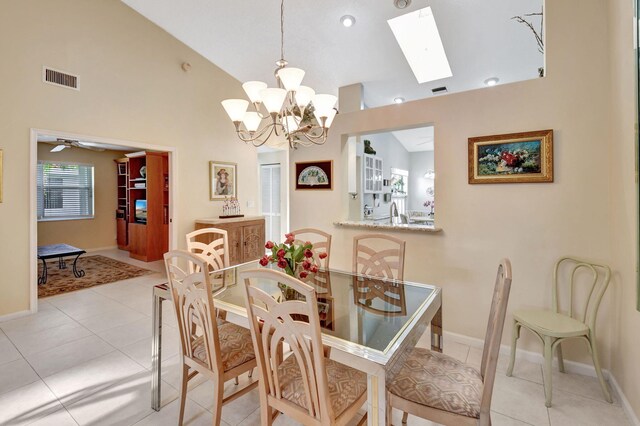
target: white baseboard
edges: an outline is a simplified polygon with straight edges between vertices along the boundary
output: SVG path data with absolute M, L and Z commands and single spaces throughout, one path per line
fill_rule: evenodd
M 596 377 L 595 369 L 593 365 L 568 360 L 564 361 L 566 372 L 574 374 L 578 374 L 592 377 Z M 473 347 L 482 348 L 484 344 L 484 340 L 462 335 L 456 333 L 444 332 L 445 343 L 448 338 L 452 341 Z M 516 355 L 516 359 L 523 359 L 530 362 L 541 364 L 545 361 L 542 352 L 537 352 L 529 351 L 518 348 Z M 509 356 L 511 351 L 511 347 L 503 344 L 500 348 L 500 354 L 504 356 Z M 609 378 L 610 374 L 608 370 L 602 369 L 605 378 Z M 554 365 L 556 365 L 556 360 L 554 359 Z
M 633 426 L 640 426 L 640 421 L 631 406 L 623 391 L 613 375 L 607 369 L 602 369 L 603 374 L 609 382 L 611 389 L 619 399 L 626 415 Z M 596 377 L 595 367 L 592 365 L 568 360 L 564 360 L 565 370 L 569 373 L 583 375 L 592 377 Z M 483 348 L 484 340 L 449 332 L 444 332 L 444 344 L 446 345 L 447 340 L 477 348 Z M 542 353 L 518 349 L 516 353 L 516 359 L 528 361 L 534 363 L 541 364 L 545 361 Z M 511 346 L 502 344 L 500 348 L 500 355 L 509 356 L 511 351 Z M 554 359 L 554 366 L 556 362 Z
M 614 376 L 610 374 L 609 377 L 609 382 L 614 391 L 617 395 L 620 400 L 621 404 L 626 415 L 628 419 L 633 426 L 640 426 L 640 420 L 633 410 L 629 401 L 626 397 Z
M 30 315 L 34 313 L 30 310 L 23 310 L 25 311 L 20 311 L 5 315 L 1 316 L 0 317 L 0 323 L 9 321 L 13 320 Z

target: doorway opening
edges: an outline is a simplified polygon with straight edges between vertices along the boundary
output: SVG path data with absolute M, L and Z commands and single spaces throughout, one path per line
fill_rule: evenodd
M 284 233 L 289 232 L 289 194 L 288 190 L 289 186 L 289 154 L 288 150 L 260 147 L 258 150 L 258 161 L 260 184 L 260 211 L 265 219 L 265 236 L 267 241 L 282 241 Z
M 175 181 L 174 148 L 54 131 L 31 129 L 31 236 L 30 240 L 31 262 L 31 311 L 36 313 L 38 297 L 46 297 L 163 271 L 162 256 L 168 249 L 176 247 L 173 208 Z

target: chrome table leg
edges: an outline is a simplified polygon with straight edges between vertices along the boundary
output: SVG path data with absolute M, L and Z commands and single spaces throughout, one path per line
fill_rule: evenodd
M 151 389 L 152 397 L 152 408 L 156 411 L 160 411 L 161 399 L 161 353 L 162 331 L 162 302 L 164 299 L 159 295 L 154 287 L 152 311 L 152 326 L 153 330 L 152 347 Z

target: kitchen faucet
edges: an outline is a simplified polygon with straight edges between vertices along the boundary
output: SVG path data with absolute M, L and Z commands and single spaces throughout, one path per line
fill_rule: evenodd
M 391 203 L 390 208 L 390 223 L 393 224 L 397 222 L 398 215 L 398 211 L 397 206 L 395 201 Z M 395 220 L 394 221 L 394 216 L 397 219 Z

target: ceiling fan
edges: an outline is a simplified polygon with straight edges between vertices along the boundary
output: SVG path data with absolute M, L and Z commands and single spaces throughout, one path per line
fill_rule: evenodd
M 76 140 L 64 139 L 58 138 L 56 146 L 52 148 L 50 152 L 59 152 L 65 149 L 74 147 L 91 150 L 96 151 L 104 151 L 104 149 L 88 145 Z

